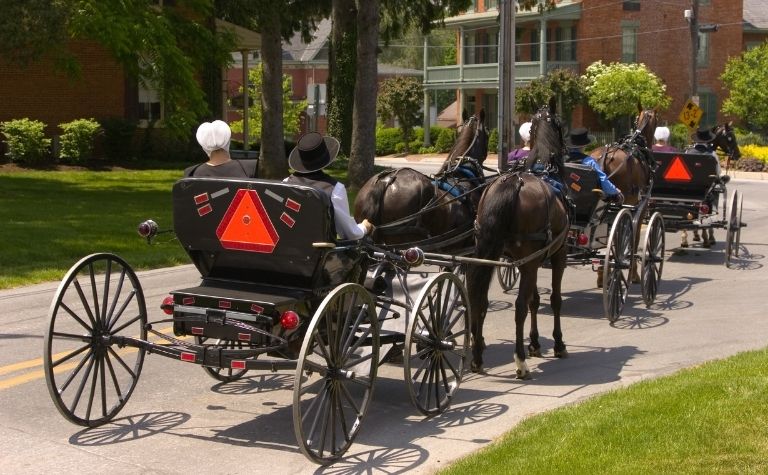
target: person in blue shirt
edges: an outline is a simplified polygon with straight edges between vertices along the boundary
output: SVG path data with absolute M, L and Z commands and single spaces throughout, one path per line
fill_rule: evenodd
M 608 200 L 615 201 L 619 203 L 623 203 L 624 197 L 620 190 L 611 182 L 595 160 L 590 156 L 584 153 L 584 148 L 593 143 L 595 139 L 586 128 L 579 127 L 571 130 L 566 141 L 566 146 L 568 149 L 567 161 L 586 165 L 594 169 L 597 173 L 601 188 Z

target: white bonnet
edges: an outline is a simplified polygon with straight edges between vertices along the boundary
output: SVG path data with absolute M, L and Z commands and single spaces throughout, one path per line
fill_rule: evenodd
M 668 141 L 670 135 L 670 131 L 668 127 L 660 126 L 655 129 L 655 131 L 654 136 L 657 141 Z
M 530 141 L 530 131 L 532 124 L 531 122 L 524 122 L 519 128 L 519 133 L 523 141 L 528 142 Z
M 216 120 L 212 122 L 205 122 L 200 125 L 197 130 L 196 137 L 198 142 L 209 157 L 213 151 L 220 149 L 229 150 L 229 145 L 231 137 L 231 130 L 227 123 L 220 120 Z

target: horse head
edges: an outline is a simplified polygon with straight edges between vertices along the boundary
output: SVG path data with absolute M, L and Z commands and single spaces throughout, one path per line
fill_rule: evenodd
M 531 122 L 531 141 L 532 145 L 531 150 L 526 160 L 525 168 L 530 169 L 537 163 L 544 165 L 544 167 L 554 167 L 562 171 L 563 169 L 563 157 L 567 154 L 564 140 L 562 119 L 555 113 L 554 103 L 549 105 L 542 106 L 533 116 Z
M 715 136 L 715 138 L 712 143 L 715 148 L 719 148 L 733 160 L 737 160 L 742 156 L 737 142 L 732 122 L 727 122 L 727 123 L 713 127 L 712 131 Z
M 466 119 L 462 125 L 458 127 L 458 136 L 445 161 L 438 173 L 449 171 L 460 165 L 463 160 L 467 158 L 474 159 L 478 165 L 482 165 L 487 157 L 488 151 L 488 131 L 485 125 L 485 114 L 483 108 L 480 111 Z
M 643 109 L 642 105 L 638 102 L 638 115 L 635 121 L 635 130 L 634 135 L 643 137 L 645 141 L 644 147 L 650 148 L 654 141 L 654 135 L 657 125 L 657 113 L 655 108 Z

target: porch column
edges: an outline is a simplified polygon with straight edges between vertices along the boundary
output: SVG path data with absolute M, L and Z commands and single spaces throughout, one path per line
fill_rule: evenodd
M 543 14 L 540 20 L 540 69 L 539 67 L 540 76 L 545 76 L 547 72 L 547 34 L 547 23 L 546 19 Z
M 248 50 L 241 50 L 242 62 L 243 107 L 243 150 L 245 151 L 249 150 L 249 90 L 248 86 L 249 82 L 248 73 Z
M 430 146 L 430 115 L 429 94 L 429 90 L 423 86 L 423 108 L 424 114 L 423 127 L 424 131 L 423 144 L 426 147 Z M 428 82 L 427 70 L 428 64 L 428 38 L 425 34 L 424 38 L 423 59 L 424 83 Z

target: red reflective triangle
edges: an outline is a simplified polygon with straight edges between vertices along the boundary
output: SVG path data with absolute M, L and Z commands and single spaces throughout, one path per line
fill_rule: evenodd
M 681 157 L 677 155 L 673 157 L 672 161 L 667 169 L 664 174 L 665 180 L 670 181 L 691 181 L 692 177 L 690 172 Z
M 224 248 L 265 253 L 272 253 L 279 239 L 278 235 L 256 191 L 252 190 L 239 189 L 233 199 L 217 229 L 216 234 Z

